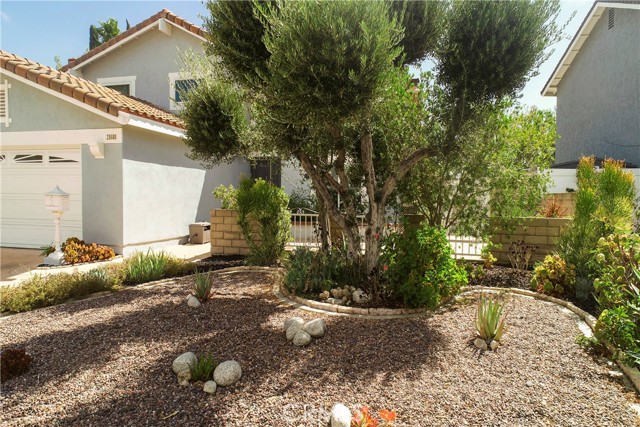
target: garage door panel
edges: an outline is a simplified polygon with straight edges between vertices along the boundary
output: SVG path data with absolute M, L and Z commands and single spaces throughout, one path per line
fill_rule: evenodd
M 0 246 L 12 247 L 36 248 L 52 243 L 54 233 L 53 214 L 44 208 L 44 194 L 57 186 L 70 194 L 70 210 L 64 213 L 61 223 L 61 236 L 63 240 L 73 236 L 82 238 L 82 191 L 81 166 L 79 162 L 54 163 L 57 158 L 70 159 L 80 159 L 79 150 L 72 152 L 68 150 L 51 150 L 44 152 L 28 152 L 24 150 L 11 153 L 2 152 L 9 161 L 3 160 L 0 164 L 0 181 L 1 185 L 0 214 L 1 221 L 0 232 Z M 35 154 L 35 159 L 43 159 L 40 164 L 18 163 L 26 154 Z

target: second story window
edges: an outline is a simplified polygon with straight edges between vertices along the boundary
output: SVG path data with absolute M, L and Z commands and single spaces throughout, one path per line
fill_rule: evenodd
M 183 103 L 185 94 L 197 87 L 197 80 L 190 77 L 190 75 L 183 73 L 169 73 L 170 89 L 169 97 L 170 99 L 171 110 L 181 110 Z
M 97 83 L 117 91 L 124 95 L 131 96 L 135 96 L 135 86 L 136 76 L 125 76 L 119 77 L 98 78 Z

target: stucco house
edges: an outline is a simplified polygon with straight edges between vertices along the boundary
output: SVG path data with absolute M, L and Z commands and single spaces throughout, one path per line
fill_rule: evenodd
M 185 241 L 188 236 L 188 223 L 208 219 L 210 209 L 217 206 L 210 190 L 219 184 L 237 183 L 243 166 L 235 163 L 206 170 L 185 156 L 187 149 L 181 138 L 184 133 L 183 124 L 177 116 L 153 104 L 124 95 L 114 90 L 0 50 L 0 79 L 2 86 L 0 116 L 2 120 L 0 130 L 1 224 L 0 245 L 14 247 L 38 247 L 52 242 L 52 216 L 44 209 L 44 193 L 57 185 L 71 194 L 71 210 L 64 215 L 62 223 L 62 237 L 77 236 L 89 241 L 109 245 L 121 254 Z
M 563 56 L 542 90 L 542 96 L 555 96 L 557 100 L 557 130 L 559 137 L 556 144 L 556 156 L 553 174 L 558 188 L 563 192 L 565 187 L 575 187 L 575 175 L 573 170 L 582 155 L 593 155 L 598 158 L 610 157 L 624 160 L 640 179 L 640 135 L 640 1 L 620 1 L 614 2 L 596 1 L 587 15 Z

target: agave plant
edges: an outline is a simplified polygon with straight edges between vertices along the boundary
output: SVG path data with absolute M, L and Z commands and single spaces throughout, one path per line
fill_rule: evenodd
M 483 296 L 478 301 L 476 324 L 476 329 L 480 337 L 487 342 L 494 340 L 499 342 L 507 328 L 505 322 L 507 315 L 502 316 L 504 307 L 500 302 L 489 299 L 487 299 Z
M 194 295 L 199 301 L 203 303 L 207 301 L 211 297 L 212 282 L 211 277 L 210 279 L 209 274 L 197 273 L 195 278 L 195 282 L 193 286 L 192 291 Z

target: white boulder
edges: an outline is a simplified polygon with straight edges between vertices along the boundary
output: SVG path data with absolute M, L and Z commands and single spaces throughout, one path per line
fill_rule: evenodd
M 196 308 L 201 306 L 201 302 L 198 299 L 198 298 L 193 295 L 190 295 L 187 300 L 187 304 L 189 307 L 193 307 Z
M 494 351 L 499 347 L 500 343 L 497 341 L 496 340 L 492 340 L 489 346 L 492 351 Z
M 240 379 L 242 373 L 240 365 L 238 362 L 231 360 L 220 363 L 216 368 L 214 372 L 214 380 L 218 386 L 222 386 L 224 387 L 232 385 Z
M 345 405 L 341 404 L 335 404 L 331 410 L 330 427 L 351 427 L 351 422 L 352 416 L 350 411 Z
M 311 343 L 312 339 L 311 335 L 310 335 L 306 332 L 303 330 L 298 330 L 293 339 L 293 344 L 296 346 L 300 347 L 305 346 Z
M 352 299 L 355 303 L 359 304 L 364 303 L 368 300 L 368 298 L 364 291 L 362 289 L 358 289 L 352 292 Z
M 326 324 L 324 319 L 315 319 L 305 323 L 302 329 L 304 331 L 314 338 L 319 338 L 324 336 L 326 332 Z
M 299 331 L 302 329 L 302 325 L 300 325 L 295 323 L 290 325 L 286 331 L 286 336 L 287 340 L 292 341 L 297 333 Z
M 320 299 L 323 300 L 327 300 L 331 295 L 329 291 L 323 291 L 323 292 L 319 294 Z
M 214 394 L 217 388 L 217 385 L 215 381 L 209 380 L 204 384 L 203 391 L 210 394 Z
M 191 367 L 195 365 L 197 361 L 196 355 L 192 352 L 187 352 L 182 354 L 175 359 L 172 364 L 173 371 L 177 374 L 186 371 L 190 371 Z
M 291 325 L 295 324 L 299 325 L 299 330 L 305 324 L 304 319 L 303 319 L 299 317 L 293 317 L 286 320 L 285 319 L 284 326 L 284 331 L 288 331 L 287 330 Z

